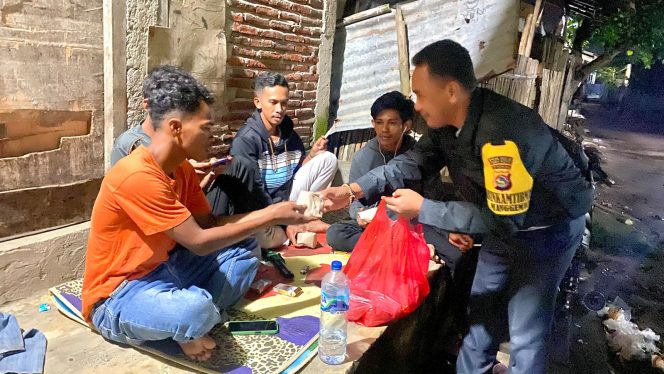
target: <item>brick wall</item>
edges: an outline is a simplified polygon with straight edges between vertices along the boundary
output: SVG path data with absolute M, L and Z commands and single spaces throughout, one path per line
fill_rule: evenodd
M 228 111 L 222 118 L 223 126 L 219 131 L 230 129 L 236 131 L 253 112 L 254 106 L 252 102 L 253 94 L 251 87 L 253 78 L 259 73 L 265 71 L 272 71 L 284 74 L 289 81 L 290 91 L 289 107 L 287 113 L 294 121 L 296 130 L 307 146 L 313 133 L 314 113 L 318 80 L 317 68 L 319 47 L 323 23 L 323 0 L 234 0 L 228 2 L 227 14 L 230 18 L 228 35 L 229 53 L 227 69 L 227 93 L 226 100 Z

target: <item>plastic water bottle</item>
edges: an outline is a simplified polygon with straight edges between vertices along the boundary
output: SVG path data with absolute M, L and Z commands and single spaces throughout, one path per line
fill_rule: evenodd
M 321 288 L 321 312 L 319 342 L 319 356 L 321 360 L 327 364 L 335 365 L 343 363 L 345 359 L 347 340 L 347 321 L 346 316 L 349 306 L 350 291 L 348 279 L 341 270 L 342 266 L 341 261 L 333 261 L 331 264 L 332 271 L 325 275 L 322 281 Z

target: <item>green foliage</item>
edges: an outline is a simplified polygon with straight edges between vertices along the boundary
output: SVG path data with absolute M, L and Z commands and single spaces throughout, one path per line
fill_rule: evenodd
M 565 47 L 571 48 L 573 44 L 576 33 L 582 22 L 582 17 L 577 15 L 573 15 L 568 18 L 566 25 L 566 30 L 564 35 L 565 39 Z
M 617 67 L 610 66 L 597 71 L 597 78 L 608 87 L 615 87 L 623 85 L 625 78 L 625 69 Z
M 594 21 L 597 23 L 589 40 L 590 44 L 602 46 L 605 54 L 616 52 L 624 53 L 627 58 L 627 62 L 635 63 L 639 62 L 648 68 L 656 60 L 661 60 L 664 56 L 664 0 L 634 0 L 632 4 L 618 9 L 602 21 Z

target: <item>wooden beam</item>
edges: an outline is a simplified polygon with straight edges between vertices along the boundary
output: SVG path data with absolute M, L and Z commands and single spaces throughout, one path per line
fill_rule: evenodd
M 576 67 L 577 61 L 577 57 L 573 55 L 569 55 L 569 63 L 566 70 L 566 75 L 561 100 L 561 106 L 559 111 L 559 115 L 557 121 L 556 127 L 559 131 L 562 130 L 564 123 L 566 123 L 569 105 L 570 105 L 573 95 L 576 90 L 576 83 L 574 80 L 574 75 Z
M 526 18 L 519 45 L 518 54 L 521 55 L 525 55 L 525 50 L 528 38 L 529 38 L 530 26 L 531 20 L 534 16 L 532 14 L 528 14 Z
M 359 22 L 367 19 L 377 17 L 389 13 L 391 9 L 389 4 L 385 4 L 380 6 L 357 13 L 345 18 L 339 23 L 338 22 L 337 27 L 342 26 L 347 26 L 351 24 Z
M 401 7 L 397 7 L 395 15 L 396 19 L 396 26 L 398 47 L 399 69 L 400 75 L 401 91 L 405 96 L 409 96 L 411 93 L 410 78 L 410 69 L 409 58 L 408 43 L 407 26 L 404 19 Z
M 104 78 L 104 162 L 106 171 L 111 168 L 110 157 L 114 140 L 126 129 L 127 113 L 126 37 L 126 1 L 103 0 L 103 26 Z
M 542 4 L 542 0 L 537 0 L 535 6 L 530 22 L 529 28 L 528 37 L 525 48 L 524 53 L 525 56 L 530 57 L 532 46 L 533 41 L 536 30 L 536 26 L 538 22 L 540 14 Z

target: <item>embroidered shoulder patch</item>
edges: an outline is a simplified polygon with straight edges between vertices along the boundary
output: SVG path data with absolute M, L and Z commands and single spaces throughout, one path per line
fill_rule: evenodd
M 482 148 L 482 159 L 484 167 L 484 178 L 488 206 L 496 215 L 510 216 L 525 213 L 529 208 L 530 198 L 533 185 L 533 180 L 523 164 L 516 144 L 511 141 L 505 141 L 503 145 L 484 144 Z

